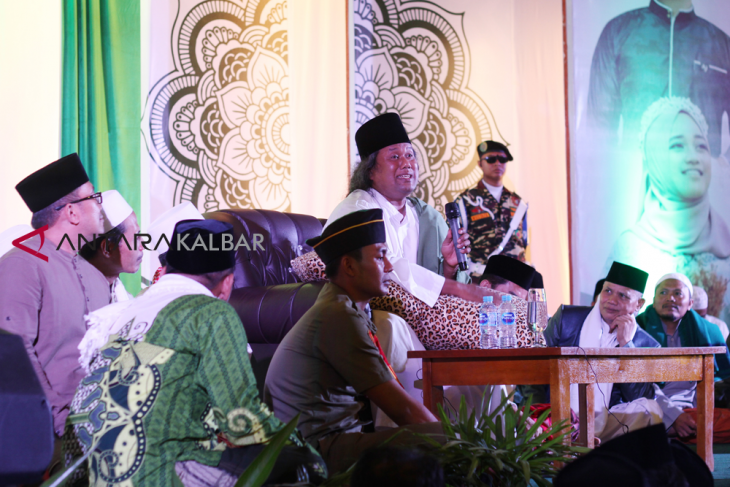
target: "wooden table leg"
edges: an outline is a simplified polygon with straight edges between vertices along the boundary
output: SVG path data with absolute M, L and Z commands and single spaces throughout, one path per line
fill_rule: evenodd
M 697 384 L 697 453 L 706 463 L 711 471 L 714 471 L 713 441 L 714 411 L 714 355 L 703 355 L 703 378 Z
M 424 358 L 422 362 L 423 384 L 423 403 L 434 415 L 438 417 L 437 404 L 441 404 L 443 408 L 443 386 L 434 386 L 432 379 L 432 360 Z
M 580 435 L 579 440 L 582 445 L 590 448 L 594 448 L 595 428 L 595 413 L 594 409 L 595 405 L 594 398 L 595 389 L 594 384 L 579 384 L 579 401 Z
M 567 359 L 558 358 L 550 360 L 550 383 L 551 405 L 551 413 L 552 423 L 556 424 L 566 419 L 566 428 L 570 429 L 570 386 L 567 371 Z M 567 445 L 571 442 L 569 433 L 564 440 Z

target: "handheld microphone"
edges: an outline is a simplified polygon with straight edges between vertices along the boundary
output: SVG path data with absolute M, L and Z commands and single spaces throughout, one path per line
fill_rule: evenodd
M 457 244 L 459 236 L 458 230 L 461 226 L 461 222 L 460 213 L 456 204 L 452 202 L 445 205 L 445 213 L 451 230 L 453 243 L 457 258 L 459 269 L 465 272 L 468 268 L 467 256 L 460 251 Z

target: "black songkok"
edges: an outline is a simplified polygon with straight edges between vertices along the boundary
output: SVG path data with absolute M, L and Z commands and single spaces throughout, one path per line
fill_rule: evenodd
M 385 113 L 374 118 L 363 124 L 356 132 L 355 138 L 359 154 L 361 161 L 365 160 L 369 155 L 379 150 L 392 145 L 400 143 L 410 143 L 410 140 L 398 114 L 394 113 Z
M 613 262 L 608 274 L 605 279 L 606 281 L 638 291 L 643 294 L 649 276 L 647 272 L 625 264 L 617 262 Z
M 535 270 L 530 286 L 530 288 L 540 289 L 544 289 L 544 283 L 542 274 Z
M 488 274 L 494 275 L 510 281 L 526 290 L 530 289 L 534 274 L 536 272 L 534 268 L 514 258 L 503 255 L 493 255 L 488 261 L 483 276 L 484 277 Z
M 307 244 L 313 247 L 317 254 L 325 265 L 348 253 L 369 245 L 387 242 L 382 209 L 370 209 L 357 211 L 346 215 L 330 224 L 324 231 L 321 236 L 307 240 Z
M 167 263 L 180 272 L 186 274 L 197 275 L 226 270 L 235 266 L 235 256 L 232 224 L 214 220 L 183 220 L 176 224 L 170 242 L 170 247 L 166 255 Z M 224 246 L 223 235 L 230 235 Z
M 75 190 L 87 182 L 89 178 L 77 154 L 72 153 L 42 168 L 28 176 L 16 185 L 16 189 L 30 210 L 35 213 L 47 207 Z
M 514 160 L 509 150 L 505 145 L 499 142 L 495 141 L 488 140 L 483 142 L 478 145 L 477 150 L 480 159 L 483 154 L 489 152 L 493 152 L 500 151 L 504 152 L 507 157 L 508 162 Z

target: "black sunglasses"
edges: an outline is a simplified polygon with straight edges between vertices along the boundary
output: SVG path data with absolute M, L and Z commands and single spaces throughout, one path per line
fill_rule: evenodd
M 494 164 L 495 162 L 499 162 L 503 164 L 507 162 L 508 162 L 509 158 L 502 156 L 492 156 L 482 159 L 482 160 L 487 162 L 489 164 Z
M 73 201 L 72 201 L 67 204 L 73 204 L 82 202 L 86 200 L 95 199 L 96 199 L 97 203 L 101 205 L 103 200 L 101 192 L 97 192 L 86 197 Z M 57 211 L 62 209 L 67 205 L 61 205 L 63 206 L 56 207 L 55 210 Z

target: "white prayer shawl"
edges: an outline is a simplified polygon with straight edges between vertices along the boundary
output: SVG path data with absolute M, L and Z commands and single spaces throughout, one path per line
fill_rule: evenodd
M 600 295 L 595 305 L 587 317 L 582 328 L 579 340 L 579 346 L 585 349 L 590 348 L 615 348 L 618 344 L 616 330 L 611 334 L 609 326 L 603 319 L 600 313 Z M 612 383 L 598 383 L 594 395 L 595 427 L 596 434 L 598 437 L 606 424 L 608 407 L 613 385 Z M 577 384 L 570 385 L 571 407 L 574 411 L 579 412 L 579 393 Z M 633 341 L 637 328 L 635 327 L 631 337 Z
M 111 291 L 112 299 L 112 303 L 127 301 L 134 298 L 131 294 L 127 292 L 120 278 L 118 276 L 112 285 Z
M 108 305 L 85 316 L 87 327 L 87 331 L 79 345 L 80 356 L 79 362 L 88 375 L 90 364 L 101 348 L 107 344 L 112 336 L 120 333 L 127 323 L 131 327 L 124 331 L 125 338 L 140 340 L 151 326 L 159 312 L 173 300 L 186 295 L 203 294 L 214 298 L 212 293 L 203 285 L 185 276 L 174 274 L 166 274 L 155 284 L 149 287 L 144 294 L 137 298 Z

